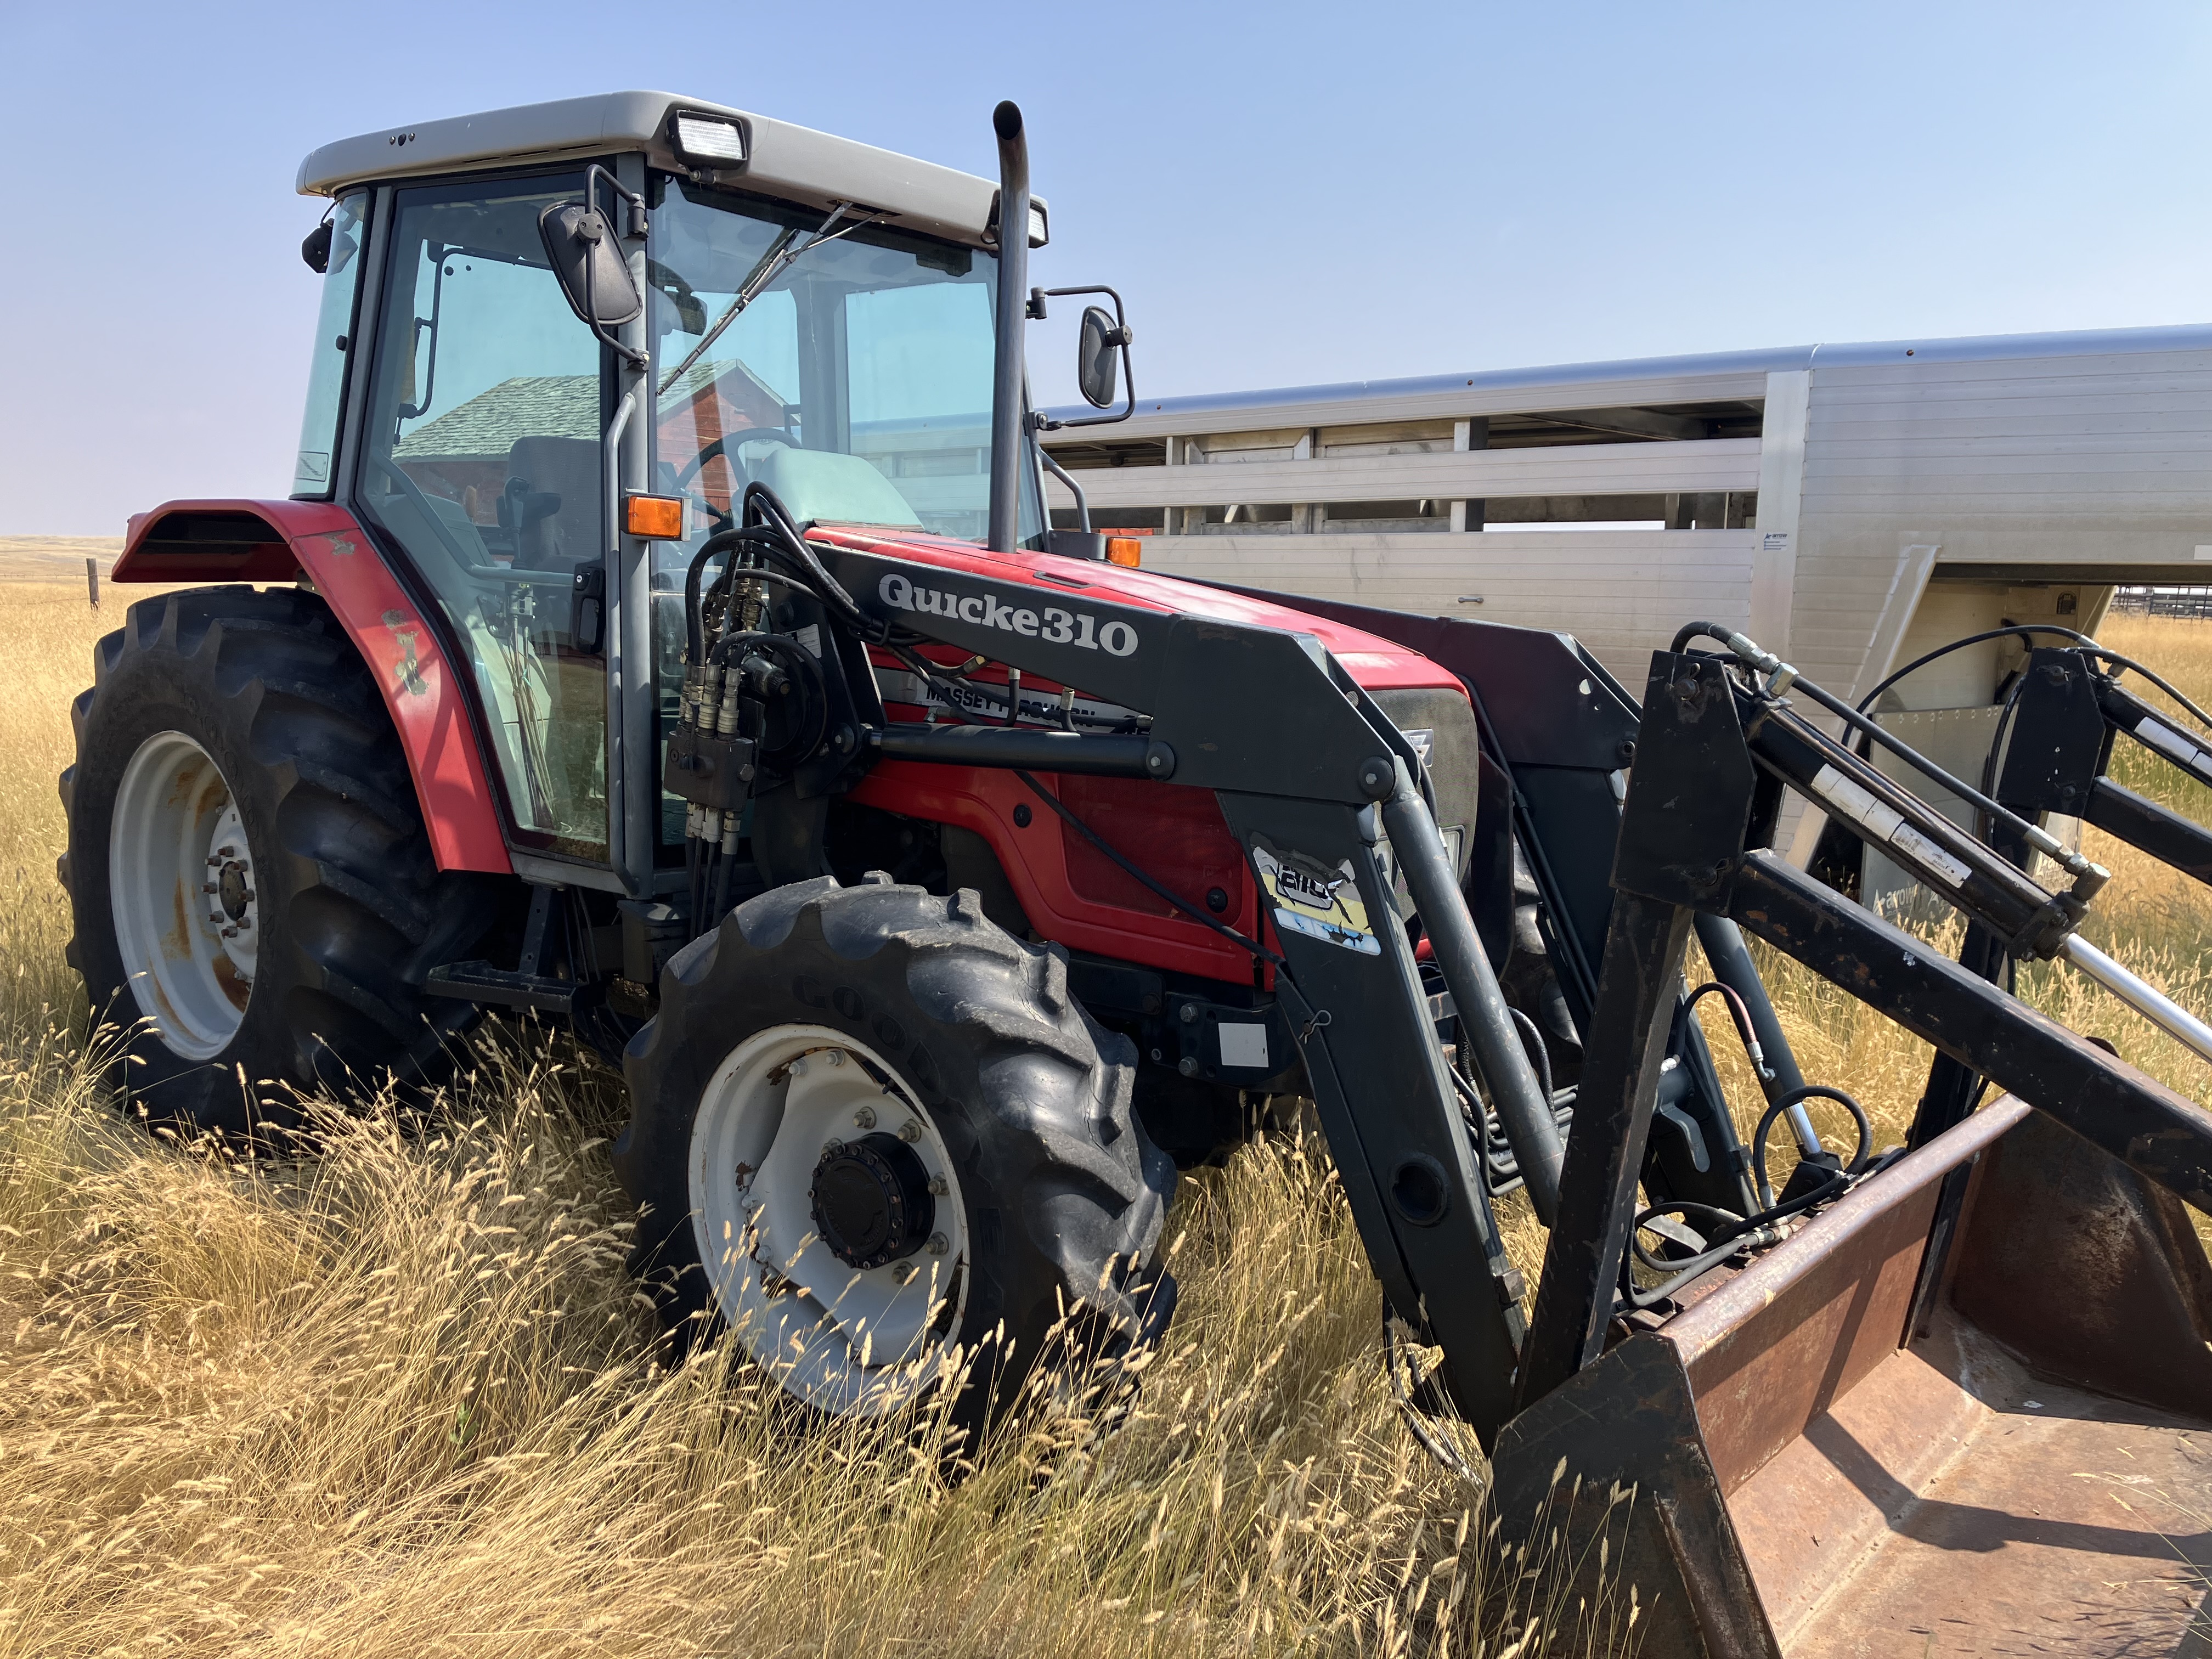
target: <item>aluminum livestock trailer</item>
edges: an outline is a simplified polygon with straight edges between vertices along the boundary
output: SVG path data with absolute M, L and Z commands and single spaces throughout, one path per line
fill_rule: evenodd
M 1426 613 L 1464 616 L 1571 631 L 1635 691 L 1650 653 L 1690 615 L 1738 627 L 1854 700 L 1923 649 L 1999 623 L 2052 621 L 2093 631 L 2119 583 L 2203 583 L 2212 572 L 2212 327 L 2183 327 L 1806 347 L 1146 400 L 1126 423 L 1045 434 L 1047 448 L 1082 486 L 1094 526 L 1146 534 L 1144 562 L 1164 571 Z M 1995 693 L 2022 657 L 2008 641 L 1953 654 L 1884 696 L 1885 716 L 1937 758 L 1974 764 L 1993 725 Z M 1074 496 L 1054 479 L 1054 523 L 1074 525 Z M 1790 847 L 1801 862 L 1810 852 L 1808 825 Z

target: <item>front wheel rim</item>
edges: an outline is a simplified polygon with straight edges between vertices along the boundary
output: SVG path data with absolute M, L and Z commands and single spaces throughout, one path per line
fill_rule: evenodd
M 170 1050 L 191 1060 L 211 1060 L 235 1038 L 249 1001 L 257 965 L 260 919 L 252 856 L 234 796 L 217 764 L 196 739 L 168 730 L 146 738 L 125 766 L 116 795 L 110 836 L 109 884 L 111 908 L 124 976 L 143 1017 Z
M 722 1062 L 703 1092 L 690 1136 L 689 1182 L 694 1236 L 715 1310 L 750 1355 L 794 1396 L 831 1415 L 878 1416 L 898 1408 L 935 1381 L 960 1329 L 969 1287 L 969 1237 L 957 1171 L 937 1126 L 891 1066 L 868 1047 L 826 1027 L 782 1024 L 750 1036 Z M 932 1182 L 933 1212 L 927 1243 L 881 1267 L 854 1267 L 835 1256 L 813 1223 L 811 1182 L 827 1144 L 888 1133 L 910 1150 Z

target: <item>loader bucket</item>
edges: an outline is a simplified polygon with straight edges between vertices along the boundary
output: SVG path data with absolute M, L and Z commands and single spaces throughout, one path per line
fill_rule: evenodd
M 1504 1427 L 1493 1463 L 1504 1534 L 1566 1554 L 1589 1594 L 1604 1580 L 1635 1585 L 1644 1659 L 2014 1654 L 2212 1657 L 2212 1275 L 2186 1210 L 2166 1191 L 2010 1097 L 1986 1108 L 1847 1195 L 1794 1236 L 1671 1317 L 1652 1320 Z M 1611 1483 L 1636 1490 L 1607 1511 Z

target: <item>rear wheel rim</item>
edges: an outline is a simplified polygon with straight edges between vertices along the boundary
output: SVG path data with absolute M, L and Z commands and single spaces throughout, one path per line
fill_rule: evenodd
M 180 732 L 165 731 L 146 738 L 126 764 L 116 795 L 110 836 L 109 887 L 112 914 L 124 975 L 141 1014 L 170 1050 L 191 1060 L 210 1060 L 231 1042 L 243 1021 L 255 975 L 260 922 L 252 857 L 234 797 L 219 767 L 197 741 Z
M 715 1310 L 750 1356 L 799 1400 L 833 1415 L 876 1416 L 896 1409 L 933 1382 L 962 1323 L 968 1289 L 968 1236 L 957 1175 L 941 1133 L 896 1073 L 872 1049 L 826 1027 L 782 1024 L 753 1034 L 726 1058 L 704 1091 L 693 1124 L 688 1169 L 693 1231 Z M 933 1203 L 926 1243 L 884 1267 L 857 1267 L 838 1259 L 817 1233 L 811 1205 L 812 1175 L 828 1145 L 873 1133 L 894 1134 L 930 1178 Z

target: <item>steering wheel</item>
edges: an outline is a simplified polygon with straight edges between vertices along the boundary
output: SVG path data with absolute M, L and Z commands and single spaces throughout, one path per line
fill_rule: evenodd
M 726 452 L 732 441 L 741 445 L 759 439 L 773 440 L 793 448 L 799 447 L 794 436 L 783 428 L 746 428 L 721 434 L 708 443 L 678 471 L 672 488 L 678 494 L 701 471 L 708 462 L 719 457 L 724 459 L 734 476 L 738 471 L 738 461 Z M 707 511 L 717 520 L 717 529 L 728 529 L 734 525 L 734 514 L 708 507 Z M 738 478 L 740 494 L 744 480 Z
M 702 470 L 706 463 L 719 457 L 725 459 L 735 470 L 736 463 L 727 453 L 726 446 L 732 441 L 741 444 L 758 439 L 770 439 L 793 448 L 799 447 L 796 440 L 787 428 L 747 428 L 723 434 L 705 446 L 679 470 L 674 481 L 674 487 L 679 490 Z

